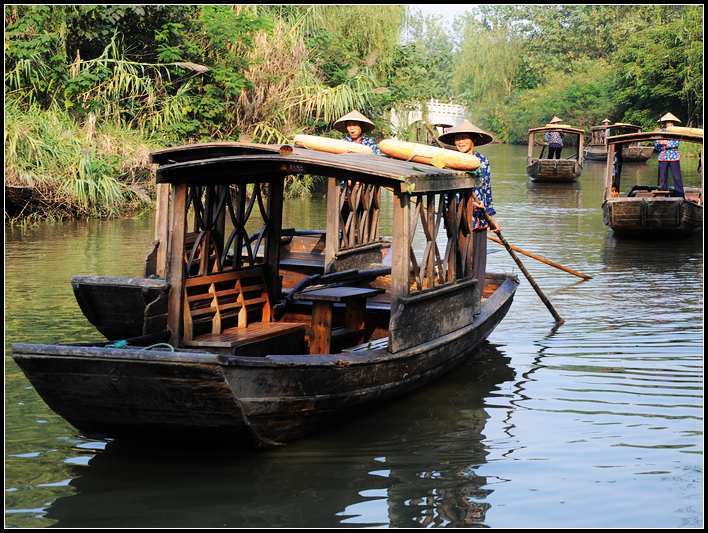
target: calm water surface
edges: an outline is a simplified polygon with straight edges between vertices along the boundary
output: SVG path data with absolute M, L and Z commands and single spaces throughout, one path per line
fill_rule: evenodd
M 88 440 L 47 408 L 12 360 L 7 347 L 14 341 L 49 342 L 91 341 L 100 338 L 81 313 L 73 297 L 69 278 L 74 274 L 139 275 L 152 234 L 152 215 L 122 220 L 43 225 L 28 229 L 6 228 L 5 330 L 5 519 L 8 526 L 108 527 L 371 526 L 611 527 L 702 527 L 703 469 L 703 250 L 700 238 L 671 242 L 640 242 L 615 239 L 601 221 L 602 163 L 587 162 L 577 184 L 540 186 L 525 177 L 525 147 L 493 146 L 484 148 L 492 163 L 495 206 L 507 240 L 595 276 L 587 282 L 521 257 L 567 323 L 554 330 L 553 319 L 524 279 L 508 315 L 473 360 L 434 384 L 336 427 L 277 450 L 235 450 L 228 448 L 161 449 L 150 445 Z M 285 223 L 302 228 L 324 228 L 324 199 L 316 198 L 287 202 Z M 655 182 L 656 161 L 624 167 L 634 181 Z M 491 270 L 517 271 L 505 251 L 490 254 Z M 685 161 L 686 182 L 696 184 L 695 161 Z M 390 217 L 383 221 L 383 233 L 390 232 Z

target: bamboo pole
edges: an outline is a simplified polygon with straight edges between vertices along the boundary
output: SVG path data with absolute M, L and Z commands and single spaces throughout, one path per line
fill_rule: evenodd
M 519 267 L 541 300 L 554 317 L 557 325 L 562 325 L 565 321 L 558 313 L 533 278 L 516 254 L 509 243 L 508 243 L 499 230 L 495 230 L 501 242 L 507 250 L 515 262 Z M 495 220 L 482 209 L 483 215 L 491 227 L 498 227 Z M 476 203 L 481 203 L 473 191 L 472 196 Z
M 513 250 L 531 258 L 553 267 L 557 268 L 568 273 L 587 280 L 592 279 L 592 276 L 588 275 L 565 266 L 539 255 L 514 245 L 510 245 Z M 503 245 L 503 242 L 499 239 L 488 233 L 487 238 L 495 243 Z
M 565 321 L 558 313 L 520 260 L 516 255 L 510 244 L 506 240 L 501 233 L 501 231 L 496 231 L 502 245 L 503 244 L 513 259 L 522 271 L 529 282 L 532 286 L 539 297 L 552 314 L 555 320 L 557 325 L 562 325 Z M 483 215 L 491 227 L 498 227 L 495 220 L 482 209 Z M 476 194 L 472 191 L 472 196 L 475 202 L 481 203 Z M 443 146 L 441 142 L 436 138 L 438 145 Z M 529 149 L 529 158 L 530 156 L 531 149 Z

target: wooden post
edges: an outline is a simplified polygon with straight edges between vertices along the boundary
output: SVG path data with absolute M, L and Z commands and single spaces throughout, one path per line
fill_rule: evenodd
M 313 336 L 310 340 L 310 354 L 329 354 L 331 351 L 331 334 L 332 326 L 333 302 L 314 301 L 313 304 L 313 320 L 312 322 Z
M 176 349 L 180 344 L 181 338 L 184 265 L 184 244 L 187 219 L 186 206 L 187 184 L 172 185 L 170 197 L 170 210 L 171 214 L 168 268 L 166 278 L 169 284 L 168 311 L 167 321 L 170 332 L 170 342 Z
M 410 195 L 406 193 L 394 193 L 393 233 L 392 252 L 392 288 L 391 293 L 392 297 L 391 312 L 393 312 L 399 298 L 408 296 L 409 292 L 410 258 L 410 235 L 411 231 L 410 216 Z
M 170 188 L 168 184 L 157 184 L 155 223 L 155 240 L 159 242 L 157 251 L 156 272 L 157 276 L 164 279 L 166 275 L 167 268 L 168 246 L 169 248 L 168 238 L 169 222 L 170 214 L 169 210 L 170 198 Z
M 531 164 L 531 160 L 533 156 L 533 151 L 535 140 L 535 133 L 530 131 L 528 139 L 527 160 L 527 166 Z
M 580 165 L 582 166 L 584 159 L 583 151 L 584 147 L 584 134 L 579 134 L 579 145 L 578 160 Z
M 280 300 L 281 292 L 279 270 L 279 261 L 280 241 L 282 229 L 282 215 L 284 182 L 282 177 L 275 177 L 269 183 L 269 191 L 267 203 L 268 223 L 266 236 L 265 261 L 269 280 L 267 278 L 270 302 L 276 303 Z
M 608 200 L 611 196 L 611 189 L 613 180 L 612 176 L 616 144 L 608 144 L 607 159 L 606 164 L 605 183 L 605 187 L 604 200 Z
M 328 178 L 327 202 L 326 238 L 324 264 L 324 273 L 328 273 L 332 271 L 336 254 L 339 249 L 339 188 L 336 178 Z

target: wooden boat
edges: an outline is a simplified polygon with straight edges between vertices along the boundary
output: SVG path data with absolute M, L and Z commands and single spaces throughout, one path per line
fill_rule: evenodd
M 642 142 L 651 142 L 664 139 L 700 143 L 702 160 L 703 134 L 674 132 L 669 130 L 662 131 L 642 132 L 608 137 L 608 155 L 606 167 L 604 200 L 602 206 L 604 223 L 619 235 L 653 237 L 673 237 L 693 234 L 702 230 L 703 216 L 702 188 L 684 187 L 685 196 L 678 196 L 674 190 L 661 190 L 655 185 L 635 185 L 623 196 L 621 192 L 621 179 L 623 156 L 622 146 L 627 143 Z
M 597 126 L 591 128 L 591 139 L 585 150 L 585 159 L 603 161 L 607 160 L 607 138 L 611 136 L 628 134 L 641 132 L 641 127 L 626 123 L 619 123 L 609 124 L 609 121 L 603 121 L 603 125 Z M 649 159 L 652 155 L 654 151 L 652 146 L 648 146 L 642 145 L 638 142 L 624 144 L 622 147 L 623 162 L 643 162 Z
M 564 124 L 547 124 L 545 127 L 529 129 L 527 164 L 527 173 L 533 181 L 542 182 L 574 182 L 580 175 L 582 170 L 583 158 L 584 131 Z M 577 137 L 577 152 L 569 158 L 553 159 L 544 158 L 546 147 L 544 144 L 539 157 L 533 157 L 534 146 L 537 144 L 535 139 L 536 135 L 546 133 L 548 131 L 557 131 Z
M 148 256 L 146 271 L 167 285 L 165 344 L 144 335 L 119 344 L 106 342 L 54 345 L 19 343 L 12 345 L 12 357 L 47 404 L 85 435 L 131 439 L 233 439 L 233 443 L 273 445 L 290 441 L 361 410 L 424 385 L 466 360 L 506 315 L 518 285 L 516 276 L 505 274 L 476 275 L 473 250 L 485 233 L 470 231 L 474 178 L 464 173 L 361 154 L 329 154 L 310 150 L 240 145 L 227 148 L 239 153 L 203 159 L 212 148 L 182 147 L 156 153 L 158 192 L 155 245 Z M 281 227 L 284 178 L 297 172 L 328 176 L 327 231 L 299 235 Z M 393 237 L 388 243 L 379 237 L 379 187 L 393 189 Z M 427 241 L 422 258 L 417 258 L 411 246 L 416 229 Z M 444 255 L 438 247 L 439 230 L 448 236 Z M 135 305 L 138 326 L 146 321 L 142 305 Z M 254 239 L 245 228 L 260 227 Z

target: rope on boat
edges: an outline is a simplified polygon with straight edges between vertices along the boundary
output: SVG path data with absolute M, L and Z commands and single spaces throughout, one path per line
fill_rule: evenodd
M 129 345 L 127 340 L 119 340 L 111 344 L 106 345 L 107 348 L 115 348 L 120 349 L 125 348 Z
M 111 344 L 107 344 L 106 347 L 108 348 L 123 349 L 128 347 L 128 340 L 119 340 Z M 164 347 L 169 348 L 170 352 L 175 352 L 175 348 L 171 344 L 167 343 L 157 343 L 144 348 L 146 350 L 150 350 L 154 348 L 160 347 Z
M 160 346 L 169 348 L 171 352 L 175 352 L 175 349 L 171 344 L 167 343 L 158 343 L 147 347 L 146 350 L 149 350 L 153 348 L 160 347 Z

